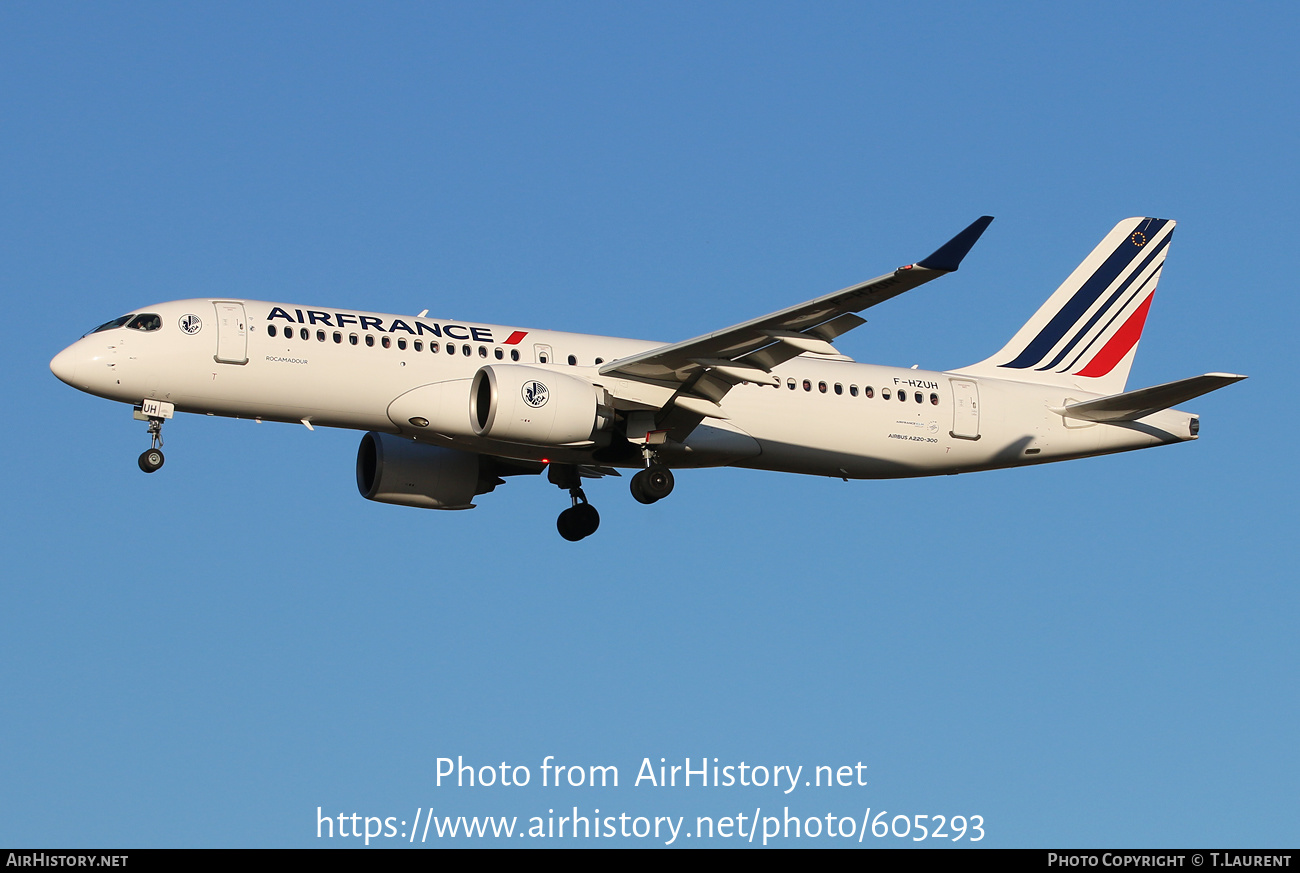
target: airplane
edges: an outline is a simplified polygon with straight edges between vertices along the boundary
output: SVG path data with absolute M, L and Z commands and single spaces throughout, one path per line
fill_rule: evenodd
M 850 479 L 920 477 L 1031 465 L 1195 440 L 1200 417 L 1171 407 L 1247 377 L 1216 372 L 1131 391 L 1124 389 L 1176 222 L 1145 216 L 1119 222 L 998 353 L 974 365 L 943 372 L 856 363 L 832 342 L 866 321 L 857 313 L 955 270 L 994 219 L 984 215 L 927 257 L 865 282 L 705 335 L 670 344 L 545 330 L 408 316 L 232 298 L 187 299 L 148 306 L 98 326 L 54 357 L 49 367 L 60 380 L 87 393 L 133 405 L 134 418 L 147 423 L 151 444 L 137 462 L 149 474 L 163 466 L 162 424 L 179 412 L 363 430 L 356 466 L 358 489 L 370 501 L 442 510 L 463 510 L 511 476 L 543 473 L 571 499 L 556 521 L 565 540 L 579 541 L 597 531 L 599 517 L 581 483 L 635 469 L 629 488 L 638 502 L 652 505 L 674 491 L 674 470 L 730 466 Z

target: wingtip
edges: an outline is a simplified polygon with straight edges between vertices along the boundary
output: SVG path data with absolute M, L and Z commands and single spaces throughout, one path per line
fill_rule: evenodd
M 945 272 L 953 272 L 957 270 L 961 262 L 994 219 L 987 215 L 979 218 L 926 258 L 916 263 L 918 267 Z

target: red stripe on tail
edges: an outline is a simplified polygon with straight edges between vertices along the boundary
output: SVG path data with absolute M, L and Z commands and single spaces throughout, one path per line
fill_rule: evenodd
M 1109 374 L 1137 343 L 1143 330 L 1149 307 L 1154 294 L 1151 294 L 1112 337 L 1092 360 L 1083 369 L 1074 375 L 1085 377 L 1101 377 Z

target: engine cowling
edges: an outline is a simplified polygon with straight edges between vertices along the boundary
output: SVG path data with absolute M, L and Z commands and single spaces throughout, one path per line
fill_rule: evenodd
M 525 366 L 488 365 L 481 368 L 474 377 L 470 398 L 470 420 L 477 436 L 531 445 L 556 446 L 589 441 L 596 432 L 607 429 L 612 417 L 612 410 L 601 404 L 605 392 L 586 380 L 549 370 Z
M 471 378 L 435 382 L 417 387 L 397 397 L 388 408 L 389 418 L 400 428 L 407 429 L 415 427 L 450 436 L 473 436 L 473 430 L 470 423 L 469 404 Z
M 361 439 L 357 461 L 357 484 L 361 495 L 367 499 L 391 504 L 445 510 L 473 508 L 472 500 L 475 495 L 490 492 L 499 481 L 490 473 L 479 454 L 425 444 L 385 433 L 369 432 Z

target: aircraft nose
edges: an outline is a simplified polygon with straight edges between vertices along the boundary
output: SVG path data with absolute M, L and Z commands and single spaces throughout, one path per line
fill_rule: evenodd
M 74 347 L 70 346 L 59 353 L 50 361 L 50 368 L 54 375 L 62 381 L 75 387 L 76 373 L 80 355 L 74 351 Z

